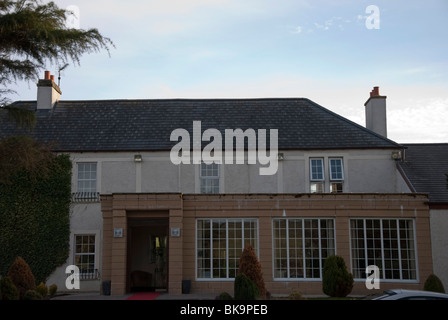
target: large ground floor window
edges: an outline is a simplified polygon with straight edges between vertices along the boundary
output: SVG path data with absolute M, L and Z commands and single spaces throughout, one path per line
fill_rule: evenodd
M 296 218 L 282 219 L 273 219 L 274 271 L 274 278 L 281 279 L 320 279 L 322 274 L 323 263 L 328 256 L 335 254 L 335 242 L 334 219 L 306 218 Z
M 238 271 L 240 255 L 247 244 L 251 244 L 258 253 L 258 223 L 257 219 L 197 219 L 197 279 L 231 279 L 236 277 Z
M 352 262 L 352 272 L 355 278 L 360 278 L 365 279 L 366 275 L 366 267 L 370 265 L 376 265 L 380 271 L 380 278 L 383 280 L 417 280 L 415 243 L 414 220 L 410 219 L 351 219 L 350 223 L 350 227 Z

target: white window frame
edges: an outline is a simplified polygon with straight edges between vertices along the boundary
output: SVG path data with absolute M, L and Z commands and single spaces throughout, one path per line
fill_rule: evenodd
M 324 158 L 311 158 L 309 159 L 310 171 L 310 181 L 325 181 L 325 173 Z M 319 160 L 321 164 L 322 172 L 322 178 L 313 178 L 313 167 L 312 162 L 316 160 Z
M 321 193 L 325 192 L 325 167 L 324 158 L 322 157 L 311 157 L 313 158 L 309 158 L 310 178 L 310 192 L 315 193 Z M 322 176 L 321 178 L 313 178 L 313 161 L 319 161 L 321 166 L 322 174 L 321 172 Z M 320 189 L 319 191 L 319 187 L 320 185 Z
M 77 174 L 76 178 L 77 186 L 77 193 L 96 193 L 98 189 L 98 163 L 96 162 L 78 162 L 77 165 Z M 95 165 L 95 177 L 94 179 L 90 178 L 80 178 L 80 173 L 83 171 L 79 168 L 84 165 Z M 88 192 L 85 189 L 81 189 L 81 185 L 80 182 L 83 181 L 87 181 L 94 182 L 95 189 L 92 192 L 91 187 Z M 92 172 L 94 171 L 89 171 Z
M 209 165 L 216 165 L 217 167 L 217 175 L 215 176 L 203 176 L 203 174 L 202 165 L 207 166 L 207 164 L 203 162 L 199 165 L 199 193 L 204 194 L 219 194 L 221 191 L 221 165 L 217 163 L 213 163 Z M 217 192 L 203 192 L 203 183 L 207 183 L 205 182 L 210 181 L 213 180 L 218 180 L 217 187 L 218 188 Z
M 76 244 L 77 237 L 84 236 L 94 236 L 95 238 L 94 244 L 95 248 L 94 256 L 94 269 L 93 267 L 94 272 L 82 273 L 82 271 L 80 268 L 80 280 L 91 280 L 99 278 L 99 257 L 100 253 L 99 249 L 100 241 L 100 232 L 97 230 L 80 230 L 72 233 L 72 260 L 72 264 L 76 266 L 76 258 L 79 254 L 77 253 Z M 87 253 L 79 253 L 82 255 L 91 255 L 93 254 Z
M 340 181 L 344 181 L 344 164 L 343 158 L 337 157 L 330 157 L 328 161 L 329 161 L 329 171 L 330 181 L 335 181 L 339 182 Z M 333 172 L 331 162 L 335 160 L 337 160 L 340 162 L 341 172 L 342 177 L 339 179 L 334 179 L 333 176 Z
M 241 250 L 242 253 L 247 242 L 246 239 L 250 239 L 252 246 L 259 257 L 259 223 L 257 218 L 198 218 L 195 223 L 196 227 L 195 236 L 195 258 L 196 264 L 195 271 L 197 281 L 219 281 L 234 280 L 234 277 L 230 277 L 231 272 L 230 269 L 229 258 L 230 250 Z M 216 259 L 213 255 L 214 250 L 216 250 L 213 245 L 214 241 L 213 236 L 213 223 L 225 223 L 225 248 L 221 248 L 221 252 L 225 253 L 226 277 L 214 276 L 215 267 L 214 263 Z M 233 222 L 241 222 L 242 226 L 241 230 L 242 234 L 241 241 L 241 248 L 231 248 L 229 236 L 229 223 Z M 198 222 L 200 221 L 205 221 L 209 222 L 209 231 L 210 233 L 209 238 L 202 238 L 200 239 L 206 243 L 208 242 L 209 247 L 203 248 L 199 246 L 199 233 Z M 208 262 L 209 266 L 209 272 L 208 276 L 204 276 L 208 270 L 204 267 L 201 275 L 200 270 L 202 262 Z M 246 234 L 247 230 L 244 224 L 249 223 L 254 224 L 253 228 L 249 228 L 249 234 Z M 207 250 L 209 254 L 205 260 L 203 257 Z
M 272 240 L 273 242 L 272 249 L 273 261 L 272 259 L 273 276 L 274 280 L 278 280 L 282 281 L 286 280 L 290 281 L 301 280 L 321 280 L 325 259 L 329 256 L 336 254 L 336 221 L 332 218 L 306 218 L 295 217 L 291 218 L 274 218 L 272 221 Z M 303 274 L 301 277 L 295 276 L 291 266 L 291 250 L 295 250 L 302 253 L 301 259 L 296 259 L 302 261 Z M 300 243 L 295 242 L 297 247 L 291 248 L 291 244 L 295 238 L 290 234 L 291 230 L 290 225 L 294 221 L 301 221 L 301 228 L 293 230 L 299 230 L 301 234 Z M 316 266 L 310 267 L 305 260 L 313 260 L 307 251 L 317 249 L 319 254 L 313 258 L 319 260 L 319 265 L 317 269 Z M 286 247 L 278 246 L 281 241 L 277 236 L 281 229 L 276 229 L 276 222 L 285 221 L 283 245 Z M 305 236 L 312 234 L 313 228 L 306 228 L 307 221 L 312 223 L 316 221 L 318 224 L 318 233 L 317 238 Z M 318 241 L 318 247 L 307 247 L 306 242 L 313 239 Z M 286 265 L 282 265 L 282 269 L 277 271 L 276 260 L 286 260 Z M 330 229 L 322 227 L 322 220 L 331 221 L 332 225 Z M 313 270 L 319 270 L 320 277 L 307 276 L 308 271 L 313 273 Z M 323 230 L 331 231 L 331 237 L 323 238 Z M 332 247 L 323 247 L 322 245 L 325 238 L 327 242 L 327 246 L 331 243 Z M 326 256 L 323 256 L 324 249 L 327 252 Z M 278 272 L 283 273 L 283 276 L 278 276 Z M 280 253 L 284 251 L 285 257 Z
M 344 190 L 344 162 L 342 157 L 330 157 L 328 160 L 329 173 L 330 185 L 330 192 L 336 193 L 339 192 L 343 192 Z M 341 177 L 342 178 L 338 179 L 333 178 L 333 170 L 332 161 L 337 161 L 335 160 L 339 161 L 341 170 Z M 340 187 L 340 191 L 338 191 L 337 189 L 338 184 Z M 335 185 L 336 189 L 336 190 L 332 190 Z
M 355 280 L 361 281 L 365 281 L 365 268 L 369 265 L 376 265 L 380 270 L 380 280 L 386 282 L 393 282 L 414 283 L 419 281 L 419 271 L 417 250 L 416 229 L 416 224 L 415 219 L 407 218 L 353 218 L 349 220 L 350 244 L 351 266 L 351 271 L 354 276 Z M 399 278 L 387 276 L 395 271 L 393 270 L 387 268 L 386 257 L 391 256 L 385 252 L 389 250 L 391 252 L 396 249 L 398 257 L 397 259 L 387 259 L 390 261 L 394 261 L 398 262 L 398 269 L 395 269 L 399 274 Z M 401 240 L 400 233 L 407 230 L 400 228 L 400 221 L 411 223 L 412 229 L 412 237 L 406 238 L 406 242 Z M 397 233 L 397 238 L 392 238 L 384 237 L 385 230 L 393 230 L 385 227 L 385 221 L 396 221 L 396 226 L 395 230 Z M 367 229 L 367 220 L 375 221 L 379 221 L 379 228 L 376 229 L 380 237 L 368 238 L 366 236 L 368 231 L 375 230 L 375 228 Z M 362 231 L 364 237 L 354 237 L 354 231 L 352 223 L 355 221 L 362 221 L 362 228 L 356 228 Z M 403 276 L 406 271 L 410 273 L 414 272 L 415 278 L 404 279 Z M 386 248 L 384 244 L 392 241 L 396 242 L 396 248 Z M 414 256 L 405 260 L 403 257 L 403 249 Z M 375 239 L 380 242 L 378 247 L 374 243 L 374 247 L 369 247 L 368 243 Z M 414 269 L 406 269 L 402 267 L 407 264 L 403 262 L 413 263 Z M 369 255 L 373 249 L 381 253 L 380 257 Z M 411 248 L 403 248 L 402 243 L 407 243 Z M 363 256 L 359 257 L 360 252 Z M 353 244 L 357 244 L 356 248 Z

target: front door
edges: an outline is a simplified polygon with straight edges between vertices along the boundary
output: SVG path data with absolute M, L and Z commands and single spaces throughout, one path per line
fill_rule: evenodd
M 127 292 L 148 291 L 166 291 L 168 282 L 168 219 L 143 219 L 133 218 L 128 220 L 128 256 L 127 261 L 128 279 Z

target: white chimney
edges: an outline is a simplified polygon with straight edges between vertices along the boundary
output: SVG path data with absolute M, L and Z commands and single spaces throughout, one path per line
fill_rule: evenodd
M 37 94 L 37 109 L 52 109 L 59 100 L 62 93 L 58 85 L 54 81 L 54 77 L 49 71 L 45 71 L 44 79 L 39 79 L 37 86 L 38 87 Z
M 364 105 L 365 105 L 366 128 L 371 130 L 387 138 L 387 127 L 386 104 L 386 96 L 380 96 L 379 91 L 379 87 L 374 87 L 370 94 L 369 98 Z

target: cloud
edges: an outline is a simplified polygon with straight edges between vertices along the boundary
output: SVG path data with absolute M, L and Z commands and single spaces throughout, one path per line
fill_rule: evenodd
M 302 27 L 300 26 L 298 26 L 294 28 L 291 32 L 296 34 L 300 34 L 302 31 Z
M 293 34 L 300 34 L 305 32 L 308 33 L 314 33 L 314 31 L 328 31 L 333 29 L 337 29 L 341 31 L 345 30 L 345 26 L 351 23 L 354 20 L 345 18 L 338 16 L 334 16 L 322 22 L 313 22 L 310 27 L 310 23 L 304 23 L 303 25 L 299 25 L 290 29 L 292 29 L 290 32 Z
M 439 98 L 430 98 L 414 100 L 415 99 L 409 99 L 406 104 L 406 107 L 398 109 L 389 108 L 388 113 L 388 129 L 390 137 L 396 141 L 402 143 L 423 143 L 448 142 L 448 127 L 445 120 L 448 119 L 448 98 L 437 97 Z

